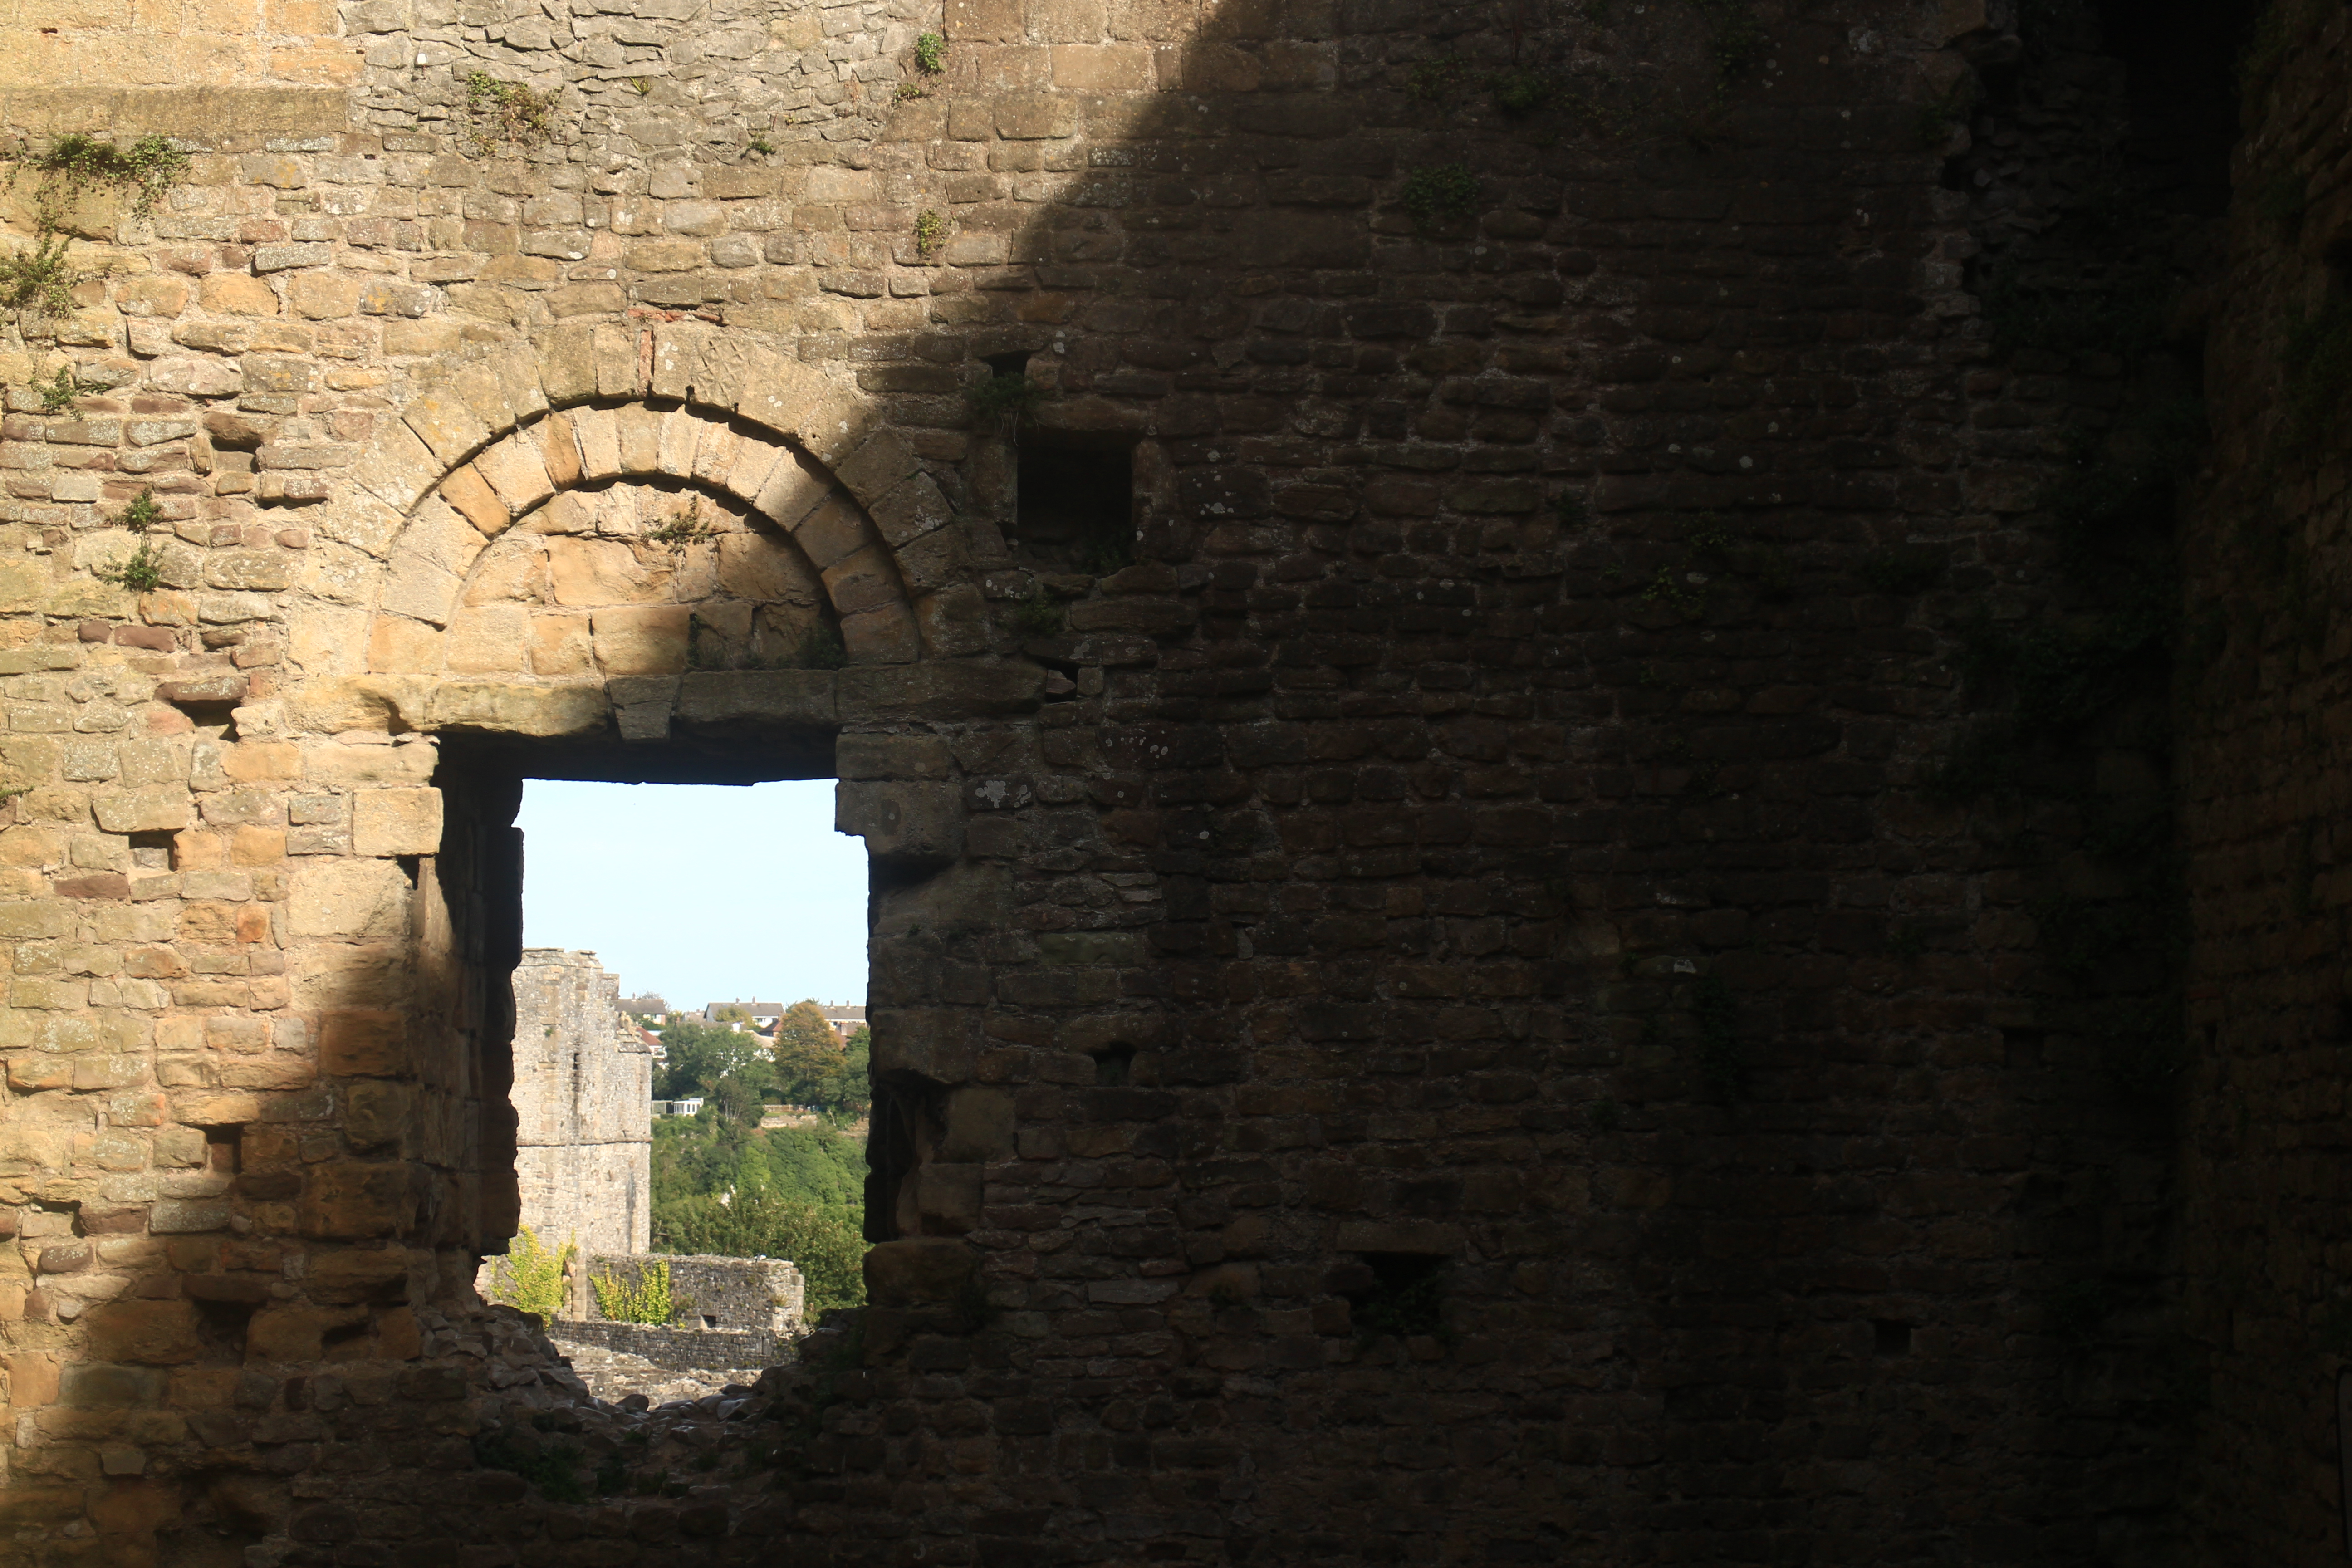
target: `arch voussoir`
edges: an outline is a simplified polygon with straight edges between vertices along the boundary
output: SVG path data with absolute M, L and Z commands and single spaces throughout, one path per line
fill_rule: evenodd
M 342 593 L 367 627 L 354 662 L 375 677 L 430 679 L 483 676 L 459 647 L 481 648 L 486 609 L 469 607 L 469 577 L 512 527 L 572 493 L 635 483 L 704 492 L 740 516 L 763 520 L 795 547 L 838 629 L 849 665 L 885 667 L 968 651 L 953 635 L 956 616 L 939 608 L 957 593 L 970 598 L 968 550 L 950 503 L 905 437 L 878 426 L 864 395 L 773 342 L 697 321 L 556 327 L 429 376 L 361 456 L 321 531 L 379 563 L 372 588 L 362 581 Z M 693 608 L 682 601 L 672 612 L 650 605 L 579 611 L 584 647 L 599 624 L 664 624 Z M 553 674 L 533 667 L 514 677 L 561 687 L 621 678 L 600 656 L 565 672 L 552 654 Z

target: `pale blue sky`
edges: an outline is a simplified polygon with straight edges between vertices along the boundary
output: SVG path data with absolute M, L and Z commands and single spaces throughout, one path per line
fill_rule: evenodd
M 728 1000 L 865 1002 L 867 865 L 863 842 L 833 831 L 833 780 L 770 783 L 747 787 L 610 784 L 535 780 L 527 783 L 518 823 L 525 834 L 524 940 L 527 946 L 592 950 L 620 978 L 623 995 L 655 991 L 681 1009 Z

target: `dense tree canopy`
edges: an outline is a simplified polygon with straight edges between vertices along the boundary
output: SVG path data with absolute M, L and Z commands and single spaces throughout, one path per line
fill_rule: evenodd
M 857 1230 L 843 1223 L 836 1212 L 793 1202 L 772 1192 L 738 1193 L 727 1203 L 713 1195 L 682 1198 L 655 1208 L 656 1244 L 677 1253 L 703 1253 L 786 1258 L 797 1265 L 805 1285 L 805 1310 L 812 1319 L 833 1309 L 861 1305 L 866 1301 L 861 1263 L 866 1247 Z
M 773 1085 L 773 1067 L 763 1041 L 749 1033 L 679 1020 L 672 1022 L 660 1032 L 667 1064 L 656 1079 L 655 1098 L 687 1098 L 709 1092 L 724 1078 L 732 1076 L 743 1081 L 756 1099 Z
M 827 1127 L 761 1131 L 724 1110 L 714 1099 L 698 1117 L 656 1120 L 652 1156 L 654 1244 L 662 1250 L 791 1258 L 799 1268 L 807 1284 L 810 1313 L 863 1303 L 863 1143 Z
M 836 1121 L 852 1121 L 866 1114 L 870 1107 L 870 1037 L 862 1026 L 850 1038 L 847 1048 L 794 1049 L 788 1054 L 780 1045 L 773 1070 L 779 1091 L 788 1103 L 814 1106 Z
M 780 1020 L 775 1036 L 775 1049 L 780 1057 L 791 1050 L 829 1051 L 838 1054 L 841 1047 L 820 1006 L 811 998 L 791 1005 Z

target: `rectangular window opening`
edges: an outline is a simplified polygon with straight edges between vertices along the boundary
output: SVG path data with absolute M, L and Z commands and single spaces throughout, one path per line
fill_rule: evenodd
M 435 878 L 461 971 L 473 976 L 471 1080 L 485 1110 L 482 1296 L 549 1316 L 559 1346 L 566 1321 L 602 1319 L 678 1330 L 719 1328 L 740 1296 L 772 1300 L 765 1278 L 702 1263 L 676 1265 L 666 1287 L 631 1258 L 786 1258 L 800 1268 L 806 1321 L 861 1302 L 866 1134 L 872 1107 L 865 1006 L 869 872 L 863 841 L 834 830 L 834 783 L 793 752 L 703 767 L 691 748 L 614 757 L 470 753 L 461 745 L 444 750 L 445 836 Z M 510 1158 L 516 1181 L 505 1197 L 496 1171 Z

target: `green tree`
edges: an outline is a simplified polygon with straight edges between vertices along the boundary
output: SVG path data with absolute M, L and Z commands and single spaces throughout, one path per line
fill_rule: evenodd
M 700 1113 L 701 1117 L 728 1119 L 756 1127 L 761 1119 L 763 1107 L 759 1089 L 740 1072 L 729 1072 L 709 1089 L 708 1099 Z
M 564 1276 L 578 1250 L 575 1238 L 567 1241 L 560 1251 L 549 1249 L 531 1228 L 526 1226 L 510 1242 L 508 1253 L 493 1264 L 491 1294 L 494 1300 L 513 1306 L 546 1325 L 554 1320 L 565 1300 Z
M 842 1046 L 818 1004 L 812 999 L 804 999 L 791 1005 L 780 1019 L 775 1037 L 775 1047 L 780 1057 L 788 1049 L 839 1054 Z
M 775 1072 L 779 1090 L 788 1102 L 816 1106 L 836 1121 L 853 1120 L 870 1110 L 870 1035 L 863 1025 L 852 1034 L 845 1048 L 835 1040 L 812 1003 L 796 1004 L 778 1030 L 775 1050 Z M 805 1006 L 824 1031 L 822 1046 L 809 1039 L 804 1022 L 800 1031 L 792 1031 L 793 1016 Z
M 806 1308 L 811 1316 L 833 1309 L 864 1304 L 862 1262 L 866 1245 L 845 1212 L 794 1202 L 771 1191 L 738 1192 L 726 1203 L 715 1195 L 656 1200 L 653 1218 L 656 1246 L 675 1253 L 704 1253 L 789 1259 L 799 1268 L 806 1286 Z
M 773 1068 L 765 1053 L 764 1044 L 751 1034 L 675 1020 L 659 1033 L 667 1060 L 656 1090 L 656 1098 L 673 1099 L 708 1093 L 722 1079 L 733 1074 L 752 1087 L 755 1095 L 772 1087 Z

